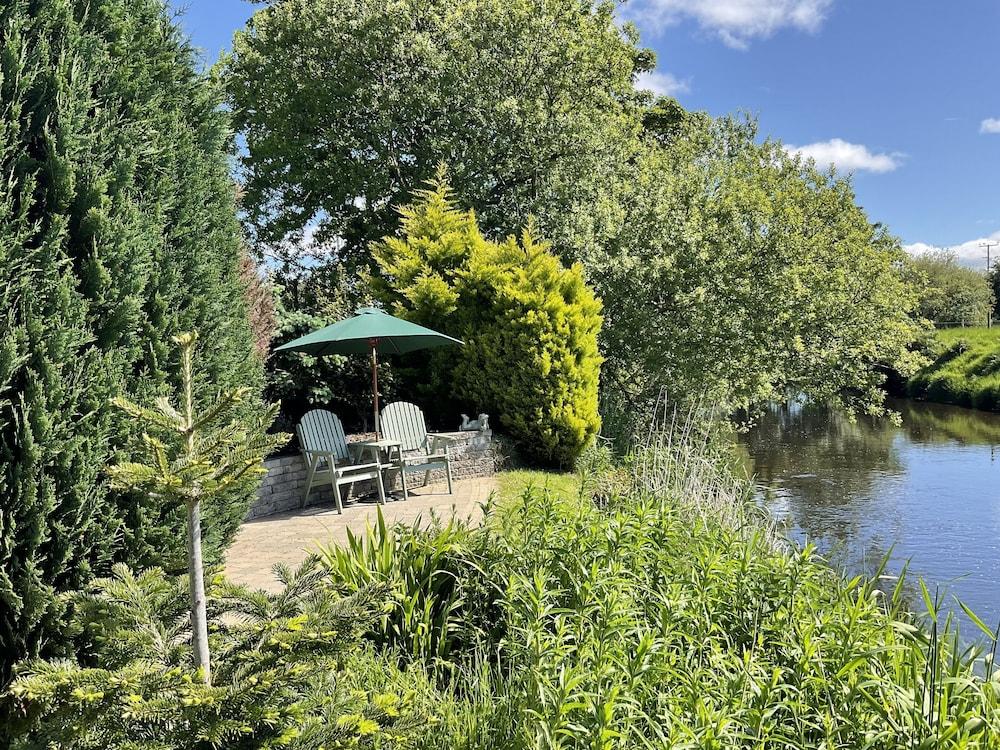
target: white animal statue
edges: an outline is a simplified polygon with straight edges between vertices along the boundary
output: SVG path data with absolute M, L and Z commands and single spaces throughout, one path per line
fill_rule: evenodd
M 460 431 L 478 431 L 483 432 L 489 429 L 488 423 L 489 415 L 484 413 L 483 414 L 479 414 L 477 419 L 471 420 L 467 414 L 461 414 L 462 422 L 460 426 Z

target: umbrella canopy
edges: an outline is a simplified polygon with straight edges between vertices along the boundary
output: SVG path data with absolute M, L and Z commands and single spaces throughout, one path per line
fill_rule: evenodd
M 371 353 L 372 387 L 375 433 L 377 440 L 379 436 L 379 417 L 377 371 L 377 353 L 401 354 L 418 350 L 451 345 L 462 345 L 463 341 L 395 317 L 375 308 L 360 308 L 355 316 L 330 325 L 277 347 L 274 351 L 296 351 L 318 356 L 338 354 Z
M 450 345 L 463 345 L 462 341 L 408 321 L 397 318 L 375 308 L 360 308 L 355 316 L 338 322 L 303 336 L 276 348 L 276 351 L 298 351 L 318 356 L 336 354 L 369 353 L 373 348 L 379 353 L 402 354 L 418 350 Z

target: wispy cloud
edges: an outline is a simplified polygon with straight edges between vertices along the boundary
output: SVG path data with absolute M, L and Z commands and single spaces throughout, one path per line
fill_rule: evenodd
M 814 33 L 820 27 L 834 0 L 637 0 L 629 13 L 642 23 L 658 27 L 673 25 L 687 19 L 693 20 L 704 30 L 714 34 L 731 47 L 745 49 L 753 39 L 766 38 L 786 27 Z
M 648 90 L 658 95 L 667 96 L 675 96 L 690 92 L 690 81 L 677 78 L 673 74 L 654 70 L 638 74 L 635 88 Z
M 882 173 L 893 171 L 902 165 L 902 153 L 874 153 L 864 145 L 851 143 L 838 138 L 829 140 L 800 146 L 789 145 L 785 148 L 791 154 L 814 160 L 819 168 L 825 168 L 832 164 L 839 170 L 848 172 L 863 171 Z
M 987 242 L 997 243 L 1000 239 L 1000 230 L 987 236 L 948 246 L 937 246 L 921 242 L 904 245 L 904 250 L 913 255 L 920 255 L 943 250 L 952 251 L 962 265 L 977 269 L 986 269 L 986 249 L 980 245 Z M 992 250 L 992 259 L 1000 259 L 1000 247 L 994 246 Z
M 980 133 L 987 134 L 1000 134 L 1000 118 L 987 118 L 982 120 L 980 126 Z

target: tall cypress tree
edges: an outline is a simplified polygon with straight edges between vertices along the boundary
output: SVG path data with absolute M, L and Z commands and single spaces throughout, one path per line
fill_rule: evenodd
M 108 406 L 109 398 L 123 393 L 142 400 L 176 387 L 171 334 L 196 329 L 205 343 L 199 355 L 206 399 L 211 388 L 249 385 L 259 394 L 262 365 L 254 352 L 239 264 L 240 245 L 234 193 L 228 170 L 229 129 L 213 83 L 199 71 L 197 56 L 171 20 L 162 0 L 8 0 L 0 5 L 0 685 L 5 684 L 14 661 L 36 653 L 55 654 L 68 648 L 61 630 L 64 614 L 59 592 L 75 588 L 116 561 L 184 567 L 181 512 L 139 495 L 111 492 L 104 467 L 115 457 L 127 456 L 136 435 L 134 426 Z M 205 511 L 206 554 L 216 559 L 243 516 L 255 489 L 250 481 Z

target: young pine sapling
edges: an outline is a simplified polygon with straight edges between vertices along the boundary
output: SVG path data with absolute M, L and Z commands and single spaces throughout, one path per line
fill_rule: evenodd
M 118 463 L 108 469 L 114 486 L 147 492 L 164 503 L 184 503 L 187 518 L 188 570 L 194 662 L 208 685 L 211 679 L 200 519 L 202 503 L 218 495 L 249 473 L 264 473 L 263 458 L 288 439 L 287 435 L 266 433 L 277 413 L 278 405 L 264 407 L 256 418 L 247 420 L 235 418 L 233 411 L 248 395 L 246 387 L 222 392 L 197 414 L 194 393 L 193 355 L 197 338 L 196 333 L 184 333 L 172 339 L 181 347 L 181 408 L 174 407 L 165 395 L 155 399 L 153 407 L 144 407 L 122 397 L 113 399 L 113 404 L 139 421 L 144 427 L 143 441 L 149 451 L 144 461 Z

